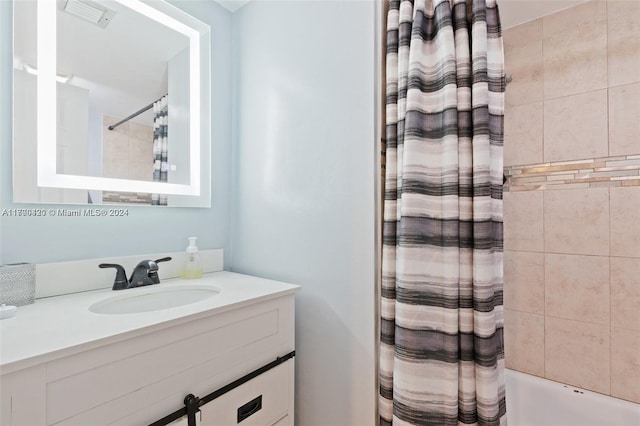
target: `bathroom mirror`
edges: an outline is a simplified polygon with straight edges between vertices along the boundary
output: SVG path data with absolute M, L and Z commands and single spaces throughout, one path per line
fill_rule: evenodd
M 162 0 L 18 0 L 13 2 L 14 32 L 13 81 L 14 94 L 13 113 L 13 175 L 14 201 L 83 204 L 129 204 L 209 207 L 210 201 L 210 30 L 207 25 Z

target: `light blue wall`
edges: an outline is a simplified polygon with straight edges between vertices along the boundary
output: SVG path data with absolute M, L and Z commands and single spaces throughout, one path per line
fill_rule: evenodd
M 253 2 L 231 15 L 209 0 L 175 0 L 175 4 L 212 26 L 212 182 L 212 209 L 131 208 L 128 218 L 0 218 L 0 264 L 20 261 L 45 262 L 184 249 L 187 235 L 198 235 L 200 248 L 224 247 L 227 269 L 301 284 L 296 307 L 296 424 L 302 426 L 351 425 L 375 425 L 375 219 L 374 54 L 374 1 L 277 1 Z M 36 205 L 14 205 L 11 200 L 11 21 L 9 1 L 0 0 L 0 209 L 32 207 Z
M 302 284 L 296 304 L 296 425 L 375 425 L 375 294 L 374 193 L 376 144 L 374 134 L 374 1 L 267 1 L 250 3 L 235 13 L 233 18 L 235 67 L 235 161 L 238 170 L 234 175 L 233 254 L 232 267 L 235 271 Z
M 202 248 L 224 248 L 227 255 L 230 242 L 231 151 L 231 14 L 210 0 L 176 0 L 172 2 L 212 27 L 212 201 L 210 209 L 178 208 L 129 207 L 129 216 L 116 218 L 98 217 L 50 217 L 38 218 L 16 217 L 0 217 L 0 263 L 27 262 L 45 262 L 169 251 L 182 251 L 186 246 L 186 238 L 191 235 L 199 236 L 198 244 Z M 65 207 L 58 205 L 13 204 L 12 199 L 11 116 L 12 103 L 11 69 L 12 34 L 11 1 L 0 0 L 0 209 L 45 207 Z

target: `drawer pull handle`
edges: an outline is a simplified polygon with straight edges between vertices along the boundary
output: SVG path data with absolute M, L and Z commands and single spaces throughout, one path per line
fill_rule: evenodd
M 256 398 L 250 401 L 237 409 L 237 423 L 239 423 L 252 415 L 257 412 L 262 408 L 262 394 Z

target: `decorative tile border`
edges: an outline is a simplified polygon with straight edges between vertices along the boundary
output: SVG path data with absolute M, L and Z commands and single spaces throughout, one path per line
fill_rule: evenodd
M 601 187 L 640 186 L 640 155 L 621 156 L 609 157 L 580 160 L 505 167 L 504 172 L 507 179 L 504 188 L 505 192 L 566 189 Z
M 102 197 L 102 202 L 105 204 L 138 204 L 151 205 L 151 194 L 145 193 L 117 192 L 107 191 L 103 191 Z

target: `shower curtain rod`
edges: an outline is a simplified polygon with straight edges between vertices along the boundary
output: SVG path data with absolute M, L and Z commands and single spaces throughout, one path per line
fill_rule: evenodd
M 166 94 L 154 101 L 148 105 L 137 111 L 127 117 L 116 123 L 108 127 L 109 130 L 113 130 L 117 127 L 124 123 L 141 114 L 152 108 L 154 104 L 163 98 Z

